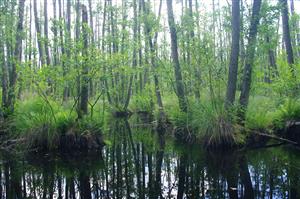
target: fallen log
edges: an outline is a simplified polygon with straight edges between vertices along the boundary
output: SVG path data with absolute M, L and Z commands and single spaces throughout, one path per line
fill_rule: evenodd
M 294 145 L 298 145 L 298 143 L 296 142 L 285 138 L 279 137 L 275 135 L 263 133 L 255 131 L 254 132 L 255 134 L 261 136 L 277 140 L 283 142 L 288 143 Z

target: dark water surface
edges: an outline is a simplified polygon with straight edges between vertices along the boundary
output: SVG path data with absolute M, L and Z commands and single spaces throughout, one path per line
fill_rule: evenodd
M 135 125 L 130 127 L 129 122 L 119 120 L 114 122 L 106 132 L 109 143 L 101 153 L 92 154 L 56 155 L 47 155 L 40 156 L 32 154 L 25 156 L 2 153 L 1 158 L 1 181 L 0 192 L 1 198 L 95 198 L 221 198 L 300 198 L 300 152 L 287 146 L 238 152 L 227 152 L 209 153 L 202 150 L 200 146 L 184 146 L 163 135 L 159 135 L 150 128 Z

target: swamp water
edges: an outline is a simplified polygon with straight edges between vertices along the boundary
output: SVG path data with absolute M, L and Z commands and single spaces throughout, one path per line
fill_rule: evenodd
M 1 160 L 0 197 L 9 199 L 24 198 L 82 198 L 86 199 L 95 198 L 219 198 L 300 198 L 300 151 L 287 146 L 259 149 L 244 151 L 210 153 L 202 150 L 200 146 L 183 145 L 175 142 L 167 136 L 159 134 L 150 127 L 135 125 L 130 126 L 128 122 L 123 120 L 116 120 L 108 129 L 105 136 L 109 140 L 108 145 L 104 147 L 101 153 L 87 154 L 76 153 L 72 155 L 53 155 L 47 154 L 41 155 L 31 154 L 25 156 L 1 153 Z

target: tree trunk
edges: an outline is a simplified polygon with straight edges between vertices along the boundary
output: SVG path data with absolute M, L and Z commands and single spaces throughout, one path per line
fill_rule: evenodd
M 269 67 L 269 71 L 270 71 L 268 75 L 269 77 L 268 76 L 270 83 L 271 81 L 271 79 L 277 76 L 278 76 L 278 72 L 276 62 L 275 53 L 273 49 L 270 45 L 271 45 L 270 40 L 270 36 L 267 36 L 266 38 L 266 42 L 268 46 L 268 53 Z
M 240 10 L 241 14 L 240 23 L 240 60 L 241 66 L 244 66 L 245 62 L 246 53 L 245 46 L 245 36 L 246 34 L 244 30 L 245 19 L 244 14 L 245 16 L 245 10 L 244 6 L 243 1 L 241 1 Z
M 294 4 L 294 0 L 290 0 L 291 14 L 292 14 L 293 22 L 291 25 L 292 27 L 292 29 L 294 33 L 293 40 L 295 50 L 296 48 L 296 52 L 298 56 L 299 58 L 300 56 L 300 35 L 299 22 L 299 18 L 297 18 L 297 13 L 296 15 Z
M 200 97 L 200 78 L 198 66 L 195 66 L 195 64 L 192 65 L 194 71 L 195 83 L 195 89 L 194 87 L 195 97 L 196 99 L 199 103 Z M 194 28 L 191 28 L 189 33 L 190 37 L 192 43 L 190 44 L 189 51 L 192 51 L 193 47 L 195 47 L 194 43 L 196 42 L 195 37 L 195 35 Z M 194 26 L 193 14 L 193 11 L 192 0 L 190 0 L 188 1 L 189 5 L 189 16 Z M 192 55 L 194 55 L 194 52 L 192 52 Z M 196 59 L 195 56 L 194 59 Z
M 81 79 L 79 73 L 80 73 L 79 56 L 80 52 L 78 48 L 77 47 L 80 41 L 80 0 L 76 0 L 75 7 L 76 16 L 75 27 L 75 65 L 78 74 L 76 77 L 76 88 L 78 100 L 77 106 L 77 110 L 78 118 L 80 118 L 82 117 L 81 108 L 81 101 L 80 103 L 81 97 Z
M 65 49 L 64 45 L 63 36 L 63 32 L 62 27 L 60 31 L 62 54 L 64 54 L 66 52 L 67 59 L 70 60 L 71 58 L 71 50 L 70 52 L 71 46 L 71 0 L 67 0 L 67 14 L 66 33 L 66 37 L 65 42 L 66 50 Z M 63 93 L 63 101 L 67 101 L 69 93 L 69 91 L 68 82 L 65 82 Z M 68 62 L 66 64 L 62 59 L 63 74 L 64 78 L 67 74 Z M 60 14 L 61 16 L 61 12 L 60 10 Z M 62 0 L 58 0 L 60 1 Z
M 173 11 L 172 0 L 167 0 L 167 1 L 168 21 L 169 25 L 171 40 L 171 53 L 173 61 L 174 71 L 175 75 L 176 91 L 177 96 L 179 101 L 179 105 L 182 112 L 187 112 L 187 100 L 185 95 L 184 86 L 182 78 L 181 69 L 178 56 L 178 51 L 177 36 L 174 18 Z
M 32 46 L 32 1 L 30 1 L 29 10 L 30 10 L 29 17 L 29 53 L 28 57 L 29 63 L 29 68 L 32 69 L 32 63 L 33 65 L 32 56 L 32 49 L 33 51 Z
M 94 25 L 93 18 L 92 1 L 90 0 L 88 0 L 89 12 L 90 21 L 91 37 L 90 35 L 91 39 L 91 44 L 94 48 L 93 47 L 93 51 L 96 46 L 95 41 L 95 36 Z M 94 85 L 92 79 L 90 79 L 89 82 L 89 94 L 92 98 L 94 95 Z M 94 54 L 92 51 L 92 59 L 94 59 L 93 54 Z
M 89 84 L 88 72 L 88 29 L 87 31 L 88 21 L 87 10 L 85 6 L 83 4 L 82 7 L 82 24 L 83 44 L 83 49 L 82 53 L 84 61 L 84 64 L 82 70 L 82 78 L 81 93 L 80 110 L 85 116 L 88 112 L 88 82 Z
M 281 9 L 282 15 L 282 21 L 283 37 L 286 50 L 287 56 L 287 60 L 292 72 L 294 77 L 295 77 L 295 70 L 293 66 L 294 62 L 293 50 L 291 42 L 290 30 L 289 23 L 288 9 L 287 0 L 279 0 L 280 3 L 282 7 Z
M 15 98 L 16 98 L 15 94 L 15 90 L 17 79 L 17 63 L 21 62 L 22 49 L 22 45 L 23 35 L 22 37 L 23 30 L 24 10 L 24 8 L 25 0 L 19 0 L 18 20 L 17 24 L 16 37 L 16 42 L 14 50 L 14 60 L 11 67 L 11 74 L 9 78 L 9 84 L 8 101 L 8 105 L 10 109 L 10 113 L 14 111 Z
M 42 66 L 45 64 L 43 52 L 42 38 L 40 37 L 42 37 L 41 32 L 40 24 L 38 16 L 37 4 L 37 0 L 34 0 L 34 13 L 35 23 L 35 27 L 37 35 L 37 40 L 39 55 L 39 64 L 40 62 Z
M 103 15 L 102 32 L 102 39 L 101 48 L 103 54 L 105 50 L 105 31 L 107 15 L 107 3 L 108 5 L 107 1 L 109 0 L 104 0 L 104 10 Z M 109 90 L 108 82 L 106 78 L 104 78 L 104 85 L 106 92 L 108 101 L 110 105 L 112 105 L 112 101 Z M 106 75 L 107 68 L 105 63 L 103 69 L 103 70 Z
M 245 64 L 243 74 L 241 93 L 239 101 L 241 108 L 239 115 L 241 121 L 244 121 L 245 113 L 245 111 L 248 105 L 251 86 L 252 67 L 253 67 L 255 53 L 256 43 L 257 29 L 259 22 L 260 18 L 259 16 L 261 5 L 262 0 L 254 0 L 253 4 L 252 13 L 250 24 L 249 34 L 248 39 L 246 53 Z
M 147 7 L 146 9 L 146 6 L 144 0 L 141 0 L 141 5 L 143 9 L 144 15 L 145 32 L 145 36 L 147 39 L 147 44 L 149 45 L 150 51 L 150 58 L 152 69 L 154 72 L 154 80 L 155 92 L 157 100 L 157 103 L 162 114 L 163 110 L 163 105 L 160 88 L 159 81 L 157 73 L 157 66 L 155 54 L 155 47 L 153 44 L 151 36 L 151 28 L 148 20 L 149 20 L 147 16 L 148 16 L 149 12 Z M 145 77 L 144 81 L 146 79 Z
M 95 36 L 94 27 L 93 17 L 92 4 L 92 0 L 88 0 L 89 12 L 90 21 L 91 35 L 91 41 L 94 46 L 95 39 L 95 37 L 94 34 Z
M 47 65 L 49 66 L 51 63 L 49 48 L 49 47 L 48 43 L 49 45 L 48 29 L 48 4 L 47 0 L 44 0 L 44 29 L 45 41 L 44 46 L 45 44 L 46 61 Z
M 0 40 L 0 52 L 1 56 L 0 56 L 2 68 L 2 106 L 6 108 L 8 108 L 8 83 L 9 79 L 8 74 L 8 69 L 5 57 L 5 50 L 4 45 L 2 40 Z M 2 35 L 1 36 L 2 38 Z
M 132 68 L 135 70 L 137 66 L 137 47 L 138 39 L 137 30 L 138 23 L 137 8 L 137 4 L 136 0 L 133 0 L 133 12 L 134 16 L 133 33 L 133 53 L 132 64 Z M 128 91 L 126 99 L 124 106 L 124 110 L 127 110 L 130 100 L 132 93 L 132 84 L 134 75 L 132 73 L 130 77 Z
M 57 13 L 56 15 L 57 7 L 57 1 L 55 0 L 53 0 L 53 16 L 54 20 L 53 33 L 54 38 L 53 39 L 53 43 L 54 41 L 53 46 L 53 56 L 54 66 L 57 66 L 59 61 L 58 58 L 58 45 L 57 40 L 58 36 L 58 32 Z
M 232 38 L 231 51 L 229 67 L 228 79 L 225 105 L 226 107 L 227 108 L 232 105 L 234 104 L 236 91 L 237 78 L 238 66 L 239 53 L 240 27 L 240 2 L 236 0 L 232 0 L 232 18 L 231 22 L 232 34 Z

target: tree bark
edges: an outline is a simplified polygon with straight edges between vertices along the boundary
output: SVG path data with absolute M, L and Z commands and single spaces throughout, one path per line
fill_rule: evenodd
M 136 0 L 133 0 L 133 12 L 134 16 L 133 33 L 133 51 L 132 64 L 132 68 L 135 70 L 137 66 L 137 49 L 138 37 L 137 33 L 138 27 L 137 28 L 138 24 L 137 8 L 137 4 Z M 126 99 L 124 106 L 124 110 L 127 110 L 128 106 L 130 102 L 130 100 L 132 93 L 132 84 L 134 75 L 132 73 L 130 77 L 128 91 Z
M 34 0 L 34 13 L 35 23 L 35 27 L 37 35 L 37 39 L 39 55 L 39 64 L 40 62 L 42 66 L 45 64 L 43 50 L 42 39 L 40 24 L 38 16 L 37 4 L 37 0 Z
M 82 77 L 81 94 L 80 109 L 81 111 L 85 116 L 88 112 L 88 88 L 89 78 L 87 77 L 88 73 L 88 29 L 87 31 L 88 21 L 87 10 L 85 6 L 83 4 L 82 7 L 82 24 L 83 44 L 83 49 L 82 53 L 84 61 L 84 64 L 82 70 Z
M 9 84 L 8 101 L 8 105 L 10 109 L 10 113 L 14 111 L 15 98 L 16 98 L 15 94 L 15 90 L 17 79 L 17 63 L 21 62 L 22 49 L 22 45 L 23 35 L 22 37 L 23 30 L 24 10 L 24 8 L 25 0 L 19 0 L 18 20 L 17 24 L 16 37 L 16 42 L 14 50 L 14 60 L 11 67 L 11 73 L 9 79 Z
M 44 29 L 45 41 L 44 46 L 45 44 L 46 61 L 47 65 L 49 66 L 51 63 L 50 53 L 49 51 L 49 47 L 48 43 L 49 45 L 48 29 L 48 4 L 47 0 L 44 0 Z
M 294 44 L 295 49 L 296 47 L 296 52 L 295 52 L 298 57 L 300 57 L 300 36 L 299 17 L 298 19 L 295 11 L 294 2 L 294 0 L 290 0 L 291 13 L 293 18 L 293 23 L 291 24 L 293 32 L 294 32 L 293 42 Z
M 290 31 L 289 22 L 288 9 L 287 0 L 279 0 L 280 3 L 282 7 L 281 9 L 282 15 L 282 20 L 283 38 L 286 50 L 287 56 L 287 60 L 292 72 L 294 77 L 295 77 L 295 70 L 293 66 L 294 62 L 293 48 L 292 48 Z
M 253 67 L 255 53 L 256 43 L 257 29 L 259 22 L 260 18 L 259 16 L 261 5 L 262 0 L 254 0 L 253 4 L 252 13 L 250 24 L 250 27 L 248 39 L 246 53 L 245 64 L 243 74 L 241 93 L 239 101 L 241 108 L 239 115 L 241 121 L 244 121 L 245 115 L 245 111 L 248 105 L 251 86 L 252 67 Z
M 268 77 L 270 83 L 271 81 L 271 79 L 277 76 L 278 76 L 277 64 L 276 63 L 275 53 L 272 47 L 271 46 L 270 40 L 270 36 L 267 36 L 266 38 L 266 42 L 268 46 L 268 52 L 269 68 L 269 72 Z
M 91 34 L 92 32 L 91 37 L 91 41 L 94 46 L 95 38 L 94 26 L 93 17 L 92 4 L 92 0 L 88 0 L 89 12 L 90 22 Z
M 62 27 L 60 31 L 62 54 L 64 54 L 66 50 L 66 53 L 67 59 L 70 60 L 71 58 L 71 50 L 70 52 L 71 46 L 71 0 L 67 0 L 67 15 L 66 32 L 66 36 L 65 43 L 66 49 L 65 51 L 63 36 L 63 32 Z M 63 93 L 63 101 L 67 101 L 69 93 L 69 91 L 68 82 L 65 82 Z M 67 74 L 68 62 L 66 64 L 62 59 L 63 74 L 64 78 Z M 60 18 L 61 16 L 61 10 L 60 12 Z M 60 1 L 62 0 L 58 0 Z
M 91 37 L 90 35 L 91 39 L 91 46 L 93 46 L 93 48 L 94 46 L 93 51 L 96 46 L 95 39 L 94 23 L 93 20 L 93 11 L 92 6 L 93 8 L 92 1 L 90 0 L 88 0 L 89 12 L 90 21 Z M 92 98 L 94 95 L 94 85 L 92 79 L 90 79 L 89 82 L 89 94 Z M 92 59 L 94 59 L 93 56 L 94 53 L 92 51 Z
M 103 15 L 102 32 L 102 38 L 101 49 L 103 54 L 105 51 L 105 31 L 107 15 L 107 9 L 108 11 L 107 7 L 108 3 L 107 1 L 109 0 L 104 0 L 104 10 Z M 112 99 L 110 95 L 109 89 L 108 82 L 106 78 L 104 78 L 104 84 L 107 96 L 108 101 L 111 106 L 113 104 Z M 103 70 L 106 75 L 107 69 L 106 64 L 104 64 Z
M 144 17 L 145 31 L 145 35 L 147 39 L 147 42 L 149 46 L 150 50 L 150 59 L 152 68 L 154 72 L 154 82 L 156 98 L 157 98 L 157 103 L 162 114 L 163 110 L 163 105 L 160 88 L 158 76 L 156 71 L 157 69 L 157 65 L 155 55 L 155 47 L 152 40 L 151 35 L 151 28 L 147 17 L 149 13 L 147 8 L 146 7 L 144 0 L 141 0 L 141 5 L 145 16 Z
M 9 79 L 8 75 L 8 69 L 5 57 L 5 50 L 4 45 L 2 40 L 0 40 L 0 50 L 1 58 L 0 56 L 2 68 L 2 106 L 6 108 L 8 107 L 8 83 Z
M 77 96 L 79 100 L 77 104 L 77 110 L 78 118 L 80 118 L 82 117 L 81 108 L 81 101 L 80 103 L 81 97 L 81 78 L 79 74 L 80 73 L 79 56 L 80 52 L 78 48 L 77 47 L 80 41 L 80 1 L 78 0 L 76 0 L 75 7 L 76 16 L 75 27 L 75 65 L 77 70 L 78 75 L 76 77 L 76 86 Z
M 200 77 L 201 79 L 200 74 L 198 67 L 200 66 L 195 66 L 195 64 L 192 65 L 194 71 L 195 83 L 195 89 L 194 87 L 195 97 L 198 102 L 199 102 L 200 98 Z M 195 35 L 194 28 L 191 28 L 189 33 L 191 41 L 192 42 L 190 47 L 189 48 L 190 51 L 192 51 L 193 47 L 195 47 L 194 43 L 196 42 L 195 37 Z M 192 0 L 188 0 L 189 6 L 189 16 L 194 26 L 193 14 L 193 11 Z M 194 52 L 192 52 L 192 55 L 194 55 Z M 193 58 L 196 59 L 196 57 Z
M 229 70 L 227 84 L 227 88 L 225 104 L 226 108 L 230 108 L 228 107 L 234 104 L 235 99 L 236 89 L 237 80 L 238 64 L 239 54 L 240 26 L 240 1 L 234 0 L 232 0 L 232 21 L 231 19 L 232 36 L 231 53 L 230 57 Z
M 172 0 L 167 0 L 167 1 L 168 21 L 169 25 L 171 40 L 171 53 L 173 61 L 174 73 L 175 73 L 176 93 L 179 101 L 179 105 L 182 112 L 187 112 L 187 100 L 185 94 L 183 81 L 181 71 L 181 69 L 178 56 L 178 51 L 177 36 L 174 18 L 173 11 Z
M 53 45 L 53 56 L 54 66 L 57 66 L 59 61 L 58 58 L 58 45 L 57 40 L 58 36 L 58 32 L 57 13 L 56 15 L 57 7 L 57 1 L 55 0 L 53 0 L 53 16 L 54 20 L 53 33 L 54 36 L 53 41 L 54 42 Z

